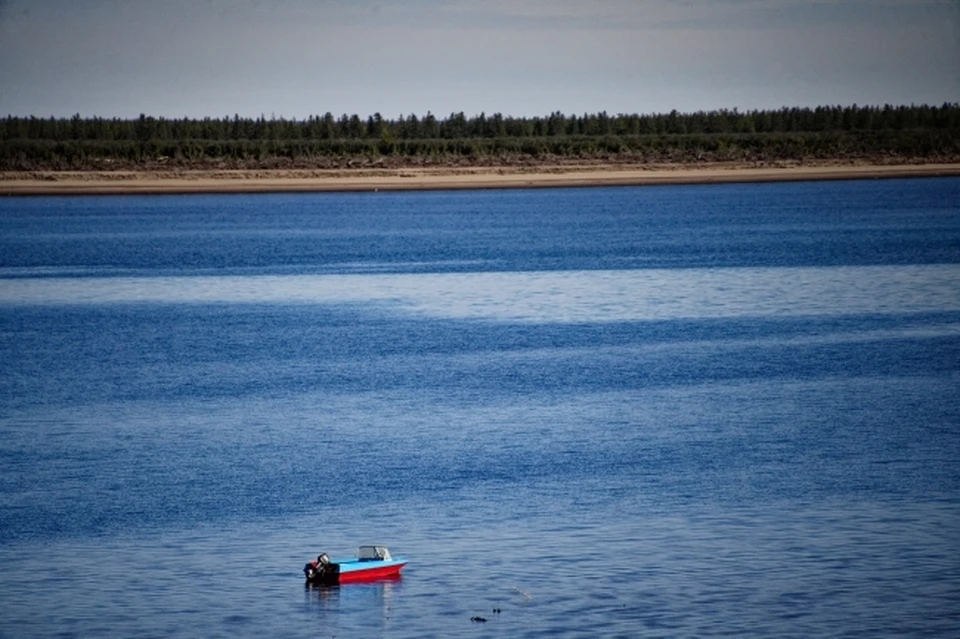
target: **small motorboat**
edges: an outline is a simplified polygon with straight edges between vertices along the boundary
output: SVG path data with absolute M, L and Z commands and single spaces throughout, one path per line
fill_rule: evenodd
M 324 553 L 320 554 L 316 561 L 308 562 L 303 569 L 308 585 L 335 585 L 399 577 L 402 569 L 408 562 L 404 559 L 391 557 L 389 550 L 385 546 L 365 545 L 359 547 L 356 558 L 332 560 Z

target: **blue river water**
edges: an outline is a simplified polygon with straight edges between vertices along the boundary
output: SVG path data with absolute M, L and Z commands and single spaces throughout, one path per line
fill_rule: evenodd
M 0 637 L 308 637 L 539 636 L 942 637 L 960 629 L 960 179 L 931 179 L 707 186 L 398 193 L 0 199 Z M 305 588 L 300 568 L 320 552 L 347 556 L 360 543 L 384 544 L 410 562 L 400 580 L 332 588 Z

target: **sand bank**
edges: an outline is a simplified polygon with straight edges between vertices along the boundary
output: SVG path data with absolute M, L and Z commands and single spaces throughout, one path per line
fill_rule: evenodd
M 861 165 L 825 165 L 763 166 L 725 165 L 629 166 L 621 165 L 597 166 L 477 167 L 316 170 L 201 170 L 42 172 L 0 173 L 0 195 L 71 195 L 296 192 L 329 192 L 563 187 L 627 185 L 688 184 L 945 176 L 960 176 L 960 164 Z

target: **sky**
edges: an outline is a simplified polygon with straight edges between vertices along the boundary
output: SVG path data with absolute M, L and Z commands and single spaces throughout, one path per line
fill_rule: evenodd
M 691 112 L 724 108 L 746 110 L 801 106 L 960 103 L 960 0 L 220 0 L 0 0 L 0 116 L 113 117 L 268 117 L 302 119 L 323 113 L 396 116 L 498 113 L 522 118 L 547 114 Z

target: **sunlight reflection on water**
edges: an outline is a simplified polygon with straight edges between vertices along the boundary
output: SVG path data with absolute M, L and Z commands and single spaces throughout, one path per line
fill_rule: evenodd
M 0 303 L 12 305 L 130 303 L 385 304 L 414 315 L 439 318 L 561 323 L 660 320 L 692 318 L 762 317 L 960 311 L 960 264 L 831 268 L 729 268 L 480 273 L 388 274 L 347 274 L 325 275 L 116 278 L 25 278 L 0 281 Z

